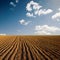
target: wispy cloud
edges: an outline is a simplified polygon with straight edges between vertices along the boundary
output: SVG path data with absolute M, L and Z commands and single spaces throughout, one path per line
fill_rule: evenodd
M 16 0 L 16 3 L 20 2 L 18 1 L 20 0 Z
M 6 36 L 5 32 L 4 34 L 1 33 L 0 35 Z
M 57 9 L 60 11 L 60 8 Z
M 52 12 L 52 10 L 50 9 L 45 10 L 47 9 L 41 9 L 36 11 L 35 10 L 35 15 L 39 15 L 38 16 L 42 15 L 46 15 Z
M 14 7 L 16 7 L 16 4 L 14 2 L 10 2 L 10 5 Z
M 59 28 L 55 26 L 42 25 L 41 27 L 41 25 L 37 25 L 36 27 L 35 25 L 35 34 L 43 35 L 47 35 L 54 34 L 58 31 L 60 31 L 60 28 Z
M 32 17 L 38 15 L 38 16 L 43 15 L 49 14 L 50 13 L 54 11 L 51 9 L 42 9 L 42 7 L 39 3 L 32 1 L 29 2 L 29 4 L 28 2 L 26 7 L 27 13 L 31 14 L 29 13 L 31 13 L 35 14 L 30 16 L 26 14 L 28 17 Z
M 15 2 L 12 2 L 11 0 L 10 4 L 11 6 L 16 7 L 17 3 L 19 3 L 19 0 L 15 0 Z
M 26 21 L 23 19 L 18 21 L 20 22 L 19 23 L 26 26 L 27 25 L 32 22 L 30 21 Z

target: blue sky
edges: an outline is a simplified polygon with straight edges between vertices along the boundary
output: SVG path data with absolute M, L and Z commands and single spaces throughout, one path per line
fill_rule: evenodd
M 60 0 L 0 0 L 0 35 L 6 35 L 4 34 L 11 35 L 57 35 L 55 34 L 60 35 Z

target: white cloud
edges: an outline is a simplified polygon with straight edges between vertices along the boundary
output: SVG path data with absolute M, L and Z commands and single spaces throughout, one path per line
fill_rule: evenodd
M 15 0 L 15 1 L 16 3 L 14 3 L 14 2 L 11 1 L 10 4 L 11 6 L 16 7 L 16 5 L 19 1 L 20 0 Z
M 57 19 L 55 20 L 60 21 L 60 12 L 56 13 L 52 16 L 52 19 Z
M 32 14 L 34 13 L 28 13 L 30 12 L 26 13 L 26 16 L 31 17 L 36 17 Z
M 26 21 L 23 19 L 18 22 L 23 25 L 27 25 L 32 22 L 30 21 Z
M 44 31 L 36 31 L 35 34 L 40 35 L 50 35 L 51 33 Z
M 7 34 L 0 34 L 0 35 L 5 36 Z
M 20 2 L 18 1 L 20 0 L 16 0 L 16 3 Z
M 38 5 L 40 4 L 38 3 L 33 1 L 29 1 L 31 2 L 27 3 L 26 10 L 28 11 L 32 11 L 33 9 L 38 10 L 43 6 Z
M 57 33 L 55 32 L 60 31 L 60 28 L 54 26 L 42 25 L 43 26 L 37 25 L 36 27 L 35 25 L 35 30 L 36 32 L 34 33 L 42 35 L 41 34 L 43 35 L 46 34 L 47 35 Z
M 15 5 L 14 2 L 10 2 L 10 6 L 11 5 L 14 7 L 16 7 L 16 3 Z
M 39 15 L 45 15 L 51 13 L 52 12 L 54 12 L 50 9 L 45 10 L 47 9 L 42 9 L 35 11 L 35 15 L 41 16 Z
M 28 2 L 26 7 L 27 13 L 31 14 L 30 13 L 33 13 L 34 15 L 33 16 L 36 16 L 37 15 L 40 16 L 40 15 L 45 15 L 50 13 L 54 11 L 52 9 L 42 9 L 42 6 L 38 3 L 33 1 L 30 1 L 29 3 Z M 29 15 L 26 16 L 30 17 Z M 31 17 L 32 17 L 32 16 Z
M 60 11 L 60 7 L 58 10 Z

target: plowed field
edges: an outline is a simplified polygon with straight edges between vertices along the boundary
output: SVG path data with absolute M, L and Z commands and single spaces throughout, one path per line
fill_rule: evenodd
M 60 36 L 0 36 L 0 60 L 60 60 Z

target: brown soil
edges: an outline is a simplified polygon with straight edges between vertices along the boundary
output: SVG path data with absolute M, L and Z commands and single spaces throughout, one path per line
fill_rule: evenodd
M 60 36 L 0 36 L 0 60 L 60 60 Z

